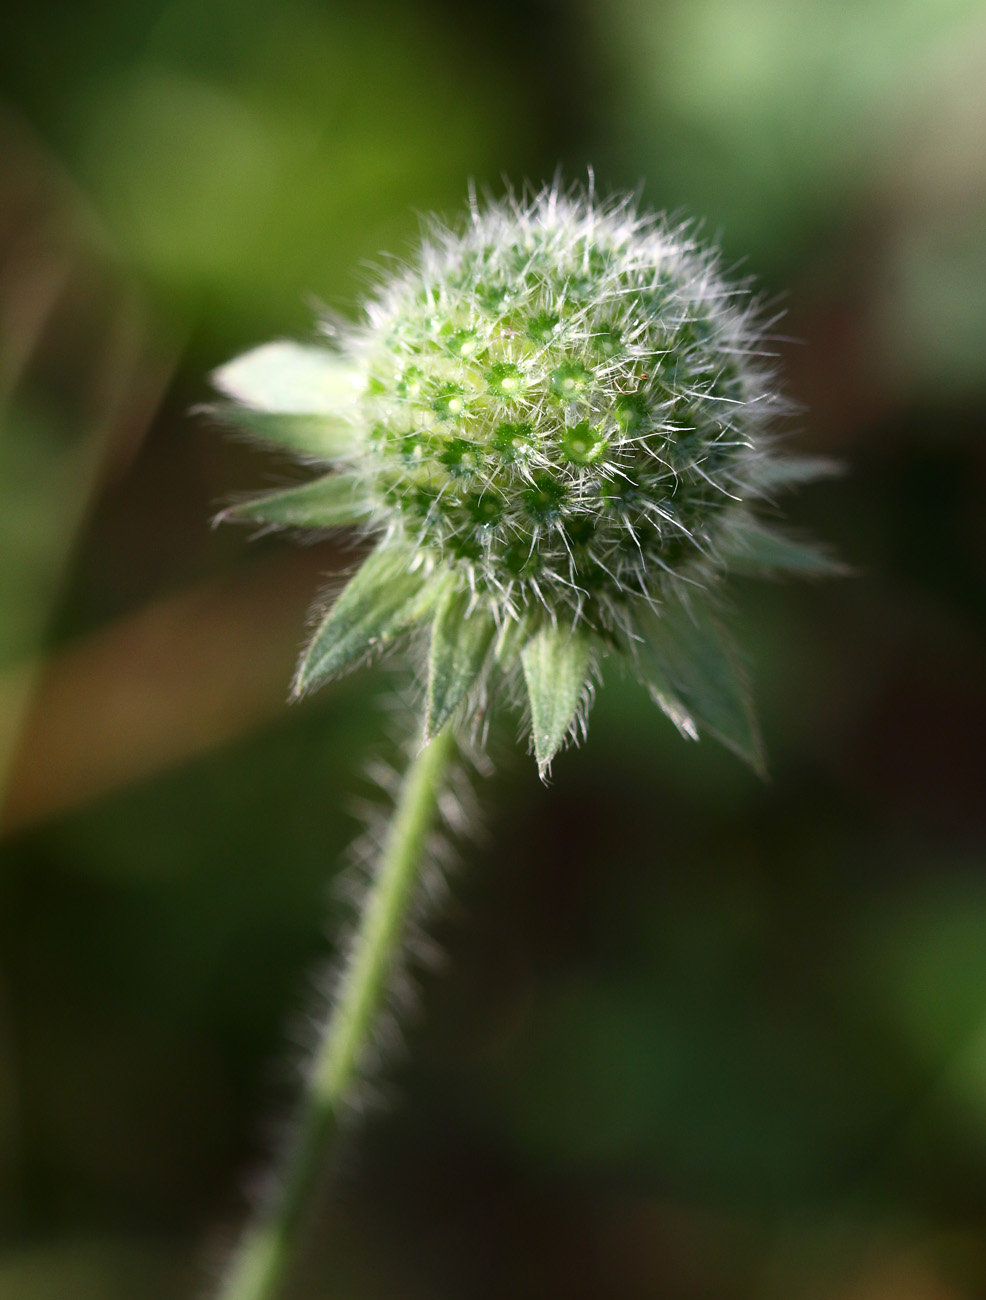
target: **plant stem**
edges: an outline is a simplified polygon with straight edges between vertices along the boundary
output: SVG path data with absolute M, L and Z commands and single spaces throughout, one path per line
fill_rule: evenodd
M 309 1075 L 298 1127 L 286 1153 L 276 1189 L 244 1235 L 220 1289 L 219 1300 L 274 1300 L 281 1288 L 302 1219 L 338 1120 L 339 1110 L 357 1076 L 361 1059 L 385 993 L 400 947 L 408 906 L 412 899 L 427 838 L 434 821 L 443 775 L 455 747 L 450 727 L 446 726 L 413 760 L 404 777 L 379 866 L 365 901 L 355 941 L 338 997 L 331 1011 Z

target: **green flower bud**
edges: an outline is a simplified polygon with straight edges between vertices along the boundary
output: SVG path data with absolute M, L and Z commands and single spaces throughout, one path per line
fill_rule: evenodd
M 232 417 L 336 471 L 299 489 L 296 508 L 280 492 L 230 509 L 227 516 L 318 528 L 356 520 L 379 538 L 377 550 L 326 617 L 301 663 L 296 687 L 304 691 L 422 621 L 432 620 L 428 723 L 433 731 L 466 702 L 480 703 L 497 675 L 522 673 L 530 706 L 534 746 L 542 771 L 583 714 L 596 655 L 624 653 L 684 735 L 706 728 L 758 765 L 759 746 L 741 675 L 724 630 L 700 598 L 734 563 L 773 571 L 832 567 L 822 553 L 769 531 L 750 511 L 758 499 L 810 471 L 772 455 L 769 424 L 781 404 L 763 358 L 763 335 L 746 288 L 729 286 L 719 273 L 716 255 L 658 217 L 640 214 L 626 197 L 607 204 L 551 187 L 529 200 L 472 205 L 469 222 L 453 231 L 434 223 L 412 263 L 382 283 L 359 324 L 346 328 L 322 349 L 274 343 L 218 371 L 216 385 L 241 404 Z

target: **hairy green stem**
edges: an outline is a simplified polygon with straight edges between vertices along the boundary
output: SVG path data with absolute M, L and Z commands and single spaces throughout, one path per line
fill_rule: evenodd
M 353 949 L 338 997 L 332 1009 L 309 1076 L 298 1127 L 284 1158 L 276 1192 L 246 1231 L 219 1292 L 220 1300 L 272 1300 L 279 1294 L 304 1215 L 338 1119 L 339 1110 L 355 1080 L 399 951 L 406 917 L 419 877 L 422 857 L 435 817 L 443 776 L 455 746 L 448 725 L 417 754 L 404 777 L 379 866 L 365 902 Z

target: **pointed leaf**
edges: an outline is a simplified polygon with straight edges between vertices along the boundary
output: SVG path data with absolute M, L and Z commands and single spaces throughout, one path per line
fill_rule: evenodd
M 278 340 L 253 349 L 216 370 L 211 377 L 214 386 L 227 396 L 244 405 L 259 411 L 301 415 L 346 415 L 359 391 L 361 381 L 359 372 L 349 361 L 325 348 Z
M 761 774 L 765 774 L 763 749 L 740 656 L 730 635 L 707 605 L 692 601 L 687 608 L 679 602 L 668 601 L 658 614 L 650 616 L 642 623 L 646 644 L 640 649 L 640 669 L 654 698 L 684 734 L 691 734 L 695 727 L 708 731 Z
M 549 626 L 541 629 L 527 644 L 520 655 L 530 703 L 534 749 L 541 777 L 545 777 L 553 758 L 561 746 L 575 721 L 588 677 L 591 644 L 588 636 L 570 629 Z
M 286 449 L 300 456 L 317 461 L 328 462 L 342 459 L 351 454 L 358 445 L 359 428 L 339 417 L 320 415 L 277 414 L 234 405 L 212 405 L 204 410 L 225 424 L 232 426 L 273 447 Z
M 847 569 L 830 555 L 825 547 L 791 537 L 752 518 L 748 518 L 736 524 L 719 548 L 723 557 L 735 571 L 754 574 L 787 572 L 810 576 L 834 576 L 847 573 Z
M 640 654 L 638 662 L 645 684 L 651 697 L 672 723 L 683 738 L 694 741 L 699 741 L 699 729 L 695 720 L 682 700 L 678 695 L 667 672 L 656 654 L 648 647 L 646 652 Z
M 403 548 L 382 546 L 372 552 L 342 592 L 319 626 L 299 665 L 293 689 L 294 695 L 301 695 L 347 668 L 364 655 L 374 650 L 384 648 L 430 607 L 439 594 L 436 584 L 420 571 L 410 572 L 408 554 Z
M 844 472 L 841 464 L 826 457 L 808 456 L 791 457 L 765 457 L 757 466 L 755 472 L 756 487 L 764 491 L 771 491 L 793 487 L 825 478 L 837 477 Z
M 497 663 L 504 673 L 510 673 L 531 636 L 531 620 L 529 616 L 522 614 L 518 617 L 506 618 L 500 628 L 494 649 L 494 653 Z
M 260 495 L 228 507 L 218 516 L 218 520 L 259 523 L 283 527 L 328 528 L 354 523 L 367 516 L 371 508 L 361 491 L 358 480 L 352 475 L 330 474 L 299 486 Z
M 433 626 L 429 661 L 425 733 L 428 740 L 437 733 L 474 685 L 484 665 L 496 631 L 495 622 L 488 610 L 480 608 L 467 615 L 471 593 L 452 589 L 447 592 L 439 605 Z

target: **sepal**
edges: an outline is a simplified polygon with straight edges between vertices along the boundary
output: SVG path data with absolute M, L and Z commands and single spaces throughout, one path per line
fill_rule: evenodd
M 591 642 L 587 634 L 564 627 L 547 625 L 535 634 L 520 653 L 530 706 L 533 747 L 541 778 L 546 779 L 551 762 L 575 724 L 588 682 Z
M 362 385 L 362 375 L 350 361 L 326 348 L 277 340 L 251 350 L 216 370 L 210 378 L 214 386 L 234 403 L 211 408 L 211 413 L 271 444 L 312 458 L 330 461 L 345 456 L 359 436 L 352 422 Z
M 204 413 L 275 449 L 283 449 L 309 461 L 330 463 L 350 457 L 358 450 L 360 434 L 358 428 L 339 417 L 327 415 L 281 414 L 228 404 L 214 404 L 203 409 Z
M 835 559 L 825 546 L 798 539 L 749 517 L 736 523 L 719 543 L 718 552 L 732 571 L 761 576 L 788 572 L 807 577 L 844 576 L 848 569 Z
M 522 651 L 532 635 L 533 629 L 531 616 L 526 613 L 505 618 L 497 634 L 494 652 L 496 663 L 503 674 L 508 675 L 512 673 L 516 666 Z
M 254 410 L 281 414 L 346 416 L 360 391 L 361 381 L 359 372 L 349 361 L 323 347 L 300 344 L 286 340 L 268 343 L 239 356 L 213 372 L 211 382 L 222 393 L 236 402 Z
M 698 739 L 699 730 L 708 732 L 752 767 L 761 777 L 766 775 L 765 756 L 740 655 L 733 639 L 707 604 L 692 600 L 688 605 L 670 601 L 657 613 L 650 614 L 640 623 L 645 642 L 637 648 L 638 671 L 654 699 L 683 735 Z
M 385 649 L 402 633 L 433 609 L 447 580 L 409 567 L 410 555 L 405 549 L 394 546 L 380 546 L 368 556 L 323 619 L 302 657 L 293 686 L 293 695 L 301 696 L 342 672 L 369 654 Z
M 496 632 L 495 620 L 484 606 L 469 612 L 470 592 L 453 588 L 445 592 L 439 604 L 433 624 L 428 669 L 425 738 L 430 739 L 437 733 L 474 686 L 482 671 Z
M 228 507 L 217 516 L 217 522 L 240 522 L 265 524 L 277 527 L 326 528 L 348 525 L 366 518 L 371 509 L 355 475 L 330 474 L 295 487 L 258 495 Z
M 752 477 L 755 488 L 764 493 L 769 494 L 827 478 L 839 477 L 844 471 L 843 466 L 837 461 L 821 456 L 766 456 L 754 466 Z

